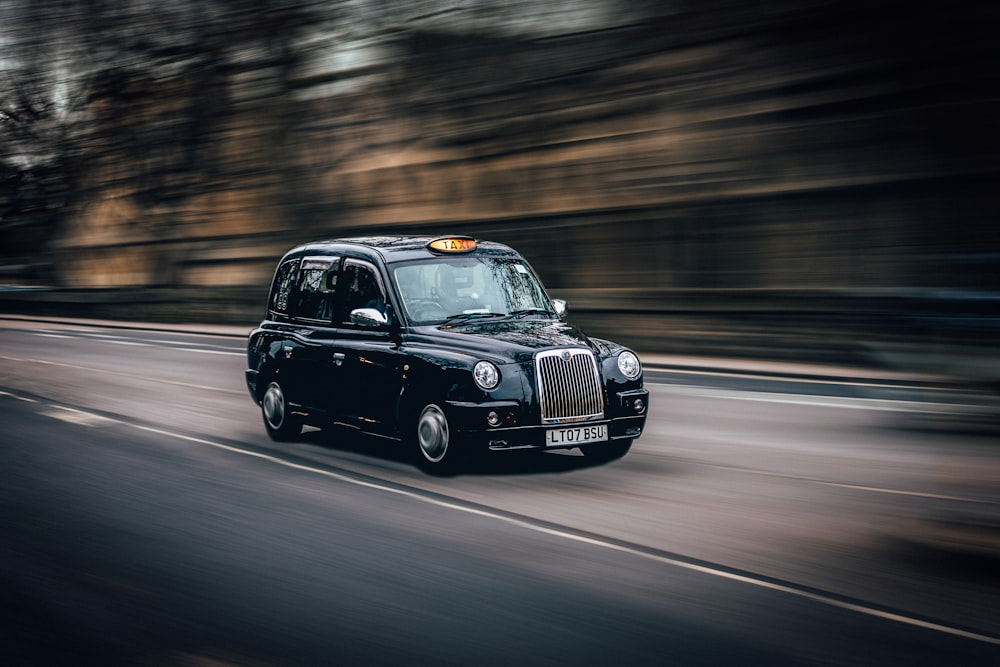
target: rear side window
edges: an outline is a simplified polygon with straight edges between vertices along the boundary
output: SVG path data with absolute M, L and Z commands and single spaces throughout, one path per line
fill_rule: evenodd
M 293 298 L 290 315 L 295 318 L 330 323 L 333 317 L 339 265 L 339 258 L 327 257 L 303 258 L 299 271 L 298 288 Z
M 291 293 L 293 287 L 298 276 L 299 259 L 294 259 L 281 264 L 276 272 L 272 287 L 269 309 L 273 316 L 288 315 Z

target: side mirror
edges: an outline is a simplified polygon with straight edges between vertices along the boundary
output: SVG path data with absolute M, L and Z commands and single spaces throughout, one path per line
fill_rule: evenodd
M 378 327 L 386 325 L 389 322 L 387 316 L 378 310 L 373 308 L 359 308 L 350 312 L 350 323 L 366 327 Z
M 564 318 L 566 314 L 567 310 L 567 301 L 560 299 L 552 299 L 551 303 L 555 311 L 560 318 Z

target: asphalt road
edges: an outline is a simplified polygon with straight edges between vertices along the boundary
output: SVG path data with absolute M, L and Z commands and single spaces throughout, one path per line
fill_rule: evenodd
M 951 389 L 890 377 L 670 367 L 647 370 L 652 399 L 649 428 L 625 459 L 596 467 L 572 451 L 529 456 L 508 453 L 454 478 L 434 478 L 419 471 L 400 448 L 343 432 L 310 431 L 294 444 L 270 443 L 243 385 L 243 342 L 237 337 L 0 318 L 0 470 L 0 662 L 6 665 L 91 664 L 154 665 L 832 664 L 983 665 L 1000 663 L 1000 568 L 985 536 L 1000 512 L 1000 469 L 993 430 L 970 426 L 969 406 Z

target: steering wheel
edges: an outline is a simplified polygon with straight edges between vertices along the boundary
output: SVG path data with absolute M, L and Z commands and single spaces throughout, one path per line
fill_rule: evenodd
M 409 299 L 406 303 L 407 309 L 414 319 L 419 321 L 444 318 L 448 315 L 447 311 L 436 301 L 432 299 L 421 298 Z

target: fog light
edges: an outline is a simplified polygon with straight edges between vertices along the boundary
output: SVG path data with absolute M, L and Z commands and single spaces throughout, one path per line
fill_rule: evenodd
M 643 399 L 635 399 L 633 406 L 634 410 L 638 413 L 642 413 L 645 408 L 645 404 Z
M 487 421 L 490 425 L 495 427 L 499 425 L 501 421 L 500 417 L 496 411 L 490 411 L 487 416 Z

